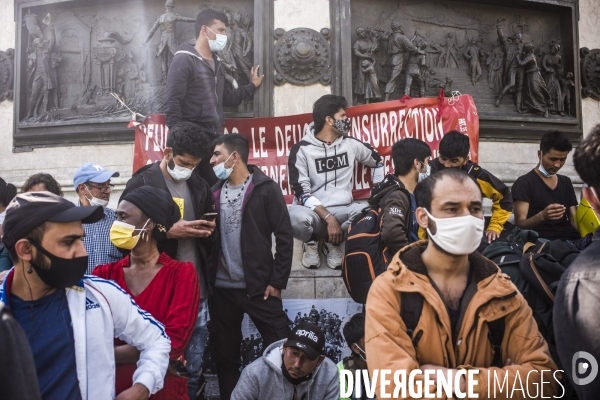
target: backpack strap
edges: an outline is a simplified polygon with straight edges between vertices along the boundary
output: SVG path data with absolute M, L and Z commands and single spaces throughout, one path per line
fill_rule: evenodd
M 407 333 L 411 339 L 415 329 L 419 321 L 421 314 L 424 300 L 422 295 L 417 292 L 401 292 L 401 317 L 405 324 Z
M 505 322 L 504 317 L 496 320 L 487 322 L 489 331 L 488 333 L 488 337 L 493 349 L 494 353 L 492 365 L 499 368 L 503 368 L 504 364 L 502 359 L 501 348 L 502 341 L 504 336 L 505 328 Z

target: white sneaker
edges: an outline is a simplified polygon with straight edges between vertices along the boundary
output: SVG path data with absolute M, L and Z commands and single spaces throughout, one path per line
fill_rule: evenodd
M 303 243 L 303 247 L 302 264 L 305 268 L 312 269 L 319 269 L 321 261 L 320 260 L 320 256 L 318 250 L 318 244 L 314 241 L 311 241 Z
M 325 243 L 325 252 L 327 256 L 327 266 L 331 269 L 337 270 L 341 269 L 342 263 L 343 253 L 340 245 L 334 245 L 329 243 Z

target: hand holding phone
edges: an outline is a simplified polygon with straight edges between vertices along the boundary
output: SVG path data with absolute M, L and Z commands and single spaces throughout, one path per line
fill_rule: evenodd
M 193 377 L 192 375 L 180 359 L 176 360 L 170 360 L 168 369 L 170 373 L 176 376 L 189 379 Z
M 218 214 L 216 213 L 206 213 L 199 219 L 209 221 L 214 221 L 216 218 Z

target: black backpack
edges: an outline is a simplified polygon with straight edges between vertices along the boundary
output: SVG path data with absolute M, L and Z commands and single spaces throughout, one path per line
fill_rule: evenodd
M 376 277 L 385 271 L 393 255 L 391 253 L 381 240 L 381 229 L 383 221 L 383 211 L 387 198 L 398 188 L 391 190 L 382 197 L 377 206 L 371 206 L 367 207 L 354 217 L 348 228 L 348 233 L 345 246 L 345 254 L 342 264 L 342 275 L 344 282 L 351 297 L 355 302 L 365 304 L 369 289 Z
M 401 292 L 401 317 L 405 324 L 407 333 L 412 340 L 413 345 L 416 350 L 418 343 L 422 336 L 423 331 L 419 330 L 413 337 L 414 331 L 419 321 L 421 314 L 424 300 L 422 295 L 417 292 Z M 504 363 L 501 356 L 501 346 L 504 335 L 505 327 L 504 317 L 496 320 L 488 322 L 488 338 L 495 354 L 491 365 L 499 368 L 504 368 Z

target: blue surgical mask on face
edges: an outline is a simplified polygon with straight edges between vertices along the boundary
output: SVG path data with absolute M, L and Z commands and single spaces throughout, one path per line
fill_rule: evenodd
M 230 159 L 233 154 L 233 153 L 223 162 L 218 164 L 213 167 L 213 170 L 215 174 L 218 179 L 223 180 L 228 179 L 233 170 L 233 165 L 229 168 L 225 168 L 225 163 Z
M 431 172 L 431 167 L 428 163 L 426 166 L 426 172 L 419 172 L 418 182 L 420 182 L 423 180 L 424 180 L 430 176 Z M 422 163 L 424 164 L 423 161 Z
M 546 171 L 542 164 L 541 159 L 538 168 L 540 172 L 544 177 L 549 178 L 550 178 L 556 175 L 557 174 L 551 174 Z

